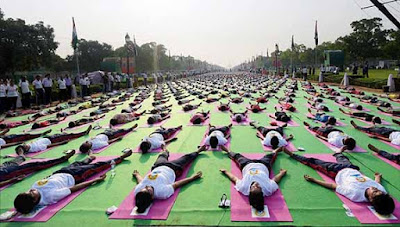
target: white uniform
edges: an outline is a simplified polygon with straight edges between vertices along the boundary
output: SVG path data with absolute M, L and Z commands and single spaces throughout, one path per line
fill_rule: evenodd
M 392 132 L 389 136 L 389 140 L 390 139 L 392 144 L 400 146 L 400 131 L 394 131 L 396 132 Z
M 214 136 L 216 136 L 218 140 L 218 145 L 225 145 L 227 143 L 227 139 L 225 138 L 223 133 L 221 131 L 217 130 L 213 131 L 209 136 L 208 135 L 205 141 L 205 145 L 210 145 L 210 138 Z
M 160 148 L 161 148 L 162 145 L 165 145 L 164 139 L 162 135 L 163 134 L 158 133 L 154 133 L 149 136 L 150 137 L 146 137 L 142 140 L 144 141 L 148 141 L 151 145 L 151 146 L 150 150 L 154 150 Z
M 109 142 L 109 140 L 107 136 L 108 135 L 102 134 L 97 135 L 97 136 L 90 140 L 89 141 L 92 145 L 92 150 L 95 150 L 100 149 L 109 145 L 108 140 Z
M 273 194 L 279 188 L 276 182 L 275 181 L 270 179 L 269 176 L 269 172 L 267 168 L 264 164 L 258 163 L 250 163 L 245 166 L 242 171 L 243 178 L 242 179 L 237 181 L 235 187 L 236 190 L 240 192 L 244 195 L 248 196 L 250 192 L 250 187 L 253 182 L 257 182 L 260 186 L 262 190 L 264 196 L 269 196 Z
M 136 186 L 135 191 L 134 190 L 135 195 L 140 191 L 147 186 L 150 186 L 154 188 L 154 197 L 157 199 L 166 199 L 173 195 L 174 191 L 173 184 L 175 181 L 176 176 L 175 175 L 174 171 L 170 168 L 166 166 L 161 166 L 152 170 L 152 172 L 146 175 L 142 181 Z
M 33 153 L 42 151 L 47 149 L 48 146 L 51 145 L 51 141 L 47 138 L 42 138 L 30 143 L 29 142 L 30 149 L 29 147 L 28 153 Z
M 6 145 L 6 141 L 4 139 L 0 138 L 0 150 L 2 146 L 5 145 Z
M 330 132 L 327 137 L 328 139 L 328 143 L 329 143 L 335 146 L 335 147 L 339 147 L 339 148 L 344 146 L 344 144 L 343 142 L 348 136 L 342 132 L 336 131 L 332 131 L 334 132 Z
M 70 188 L 75 185 L 75 180 L 72 175 L 64 173 L 58 173 L 52 175 L 48 178 L 37 181 L 31 188 L 38 190 L 40 194 L 40 200 L 38 205 L 44 206 L 49 205 L 56 203 L 60 200 L 71 194 Z
M 288 144 L 287 142 L 279 132 L 275 131 L 269 131 L 266 135 L 263 141 L 263 145 L 270 147 L 272 146 L 271 143 L 271 141 L 272 137 L 276 136 L 278 138 L 279 142 L 278 147 L 282 147 L 287 145 Z

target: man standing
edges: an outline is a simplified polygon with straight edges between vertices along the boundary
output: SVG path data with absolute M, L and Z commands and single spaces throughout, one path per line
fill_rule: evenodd
M 50 104 L 51 100 L 52 91 L 52 87 L 53 83 L 51 77 L 50 79 L 50 74 L 46 74 L 45 78 L 43 80 L 43 85 L 45 92 L 45 104 Z
M 120 90 L 120 88 L 121 78 L 119 74 L 117 74 L 119 73 L 115 74 L 116 87 L 118 87 L 115 89 Z
M 141 74 L 143 75 L 144 83 L 144 84 L 147 88 L 147 74 L 145 73 Z
M 33 80 L 33 85 L 35 89 L 36 99 L 36 104 L 39 105 L 44 103 L 44 91 L 40 75 L 37 75 L 34 81 Z
M 30 107 L 30 102 L 31 92 L 29 87 L 29 83 L 25 76 L 23 76 L 20 81 L 19 85 L 21 89 L 22 97 L 22 105 L 24 109 L 29 109 Z
M 59 90 L 59 98 L 60 102 L 61 100 L 66 101 L 67 99 L 67 90 L 66 83 L 65 79 L 61 76 L 58 80 Z
M 67 94 L 68 92 L 67 97 L 68 99 L 71 98 L 72 86 L 72 81 L 69 75 L 67 73 L 65 76 L 65 82 L 67 90 Z

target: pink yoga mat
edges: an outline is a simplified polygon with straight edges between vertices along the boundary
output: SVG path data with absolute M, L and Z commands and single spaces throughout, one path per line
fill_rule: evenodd
M 265 198 L 265 203 L 268 207 L 270 218 L 253 218 L 251 214 L 251 207 L 248 200 L 248 197 L 243 195 L 234 188 L 234 184 L 231 183 L 231 221 L 236 221 L 273 222 L 281 221 L 282 222 L 292 222 L 293 220 L 290 213 L 281 191 L 278 189 L 275 193 L 270 196 Z M 242 178 L 242 173 L 240 169 L 234 161 L 231 161 L 231 171 L 236 177 Z M 254 159 L 258 159 L 266 155 L 262 153 L 251 154 L 245 153 L 244 156 L 248 158 Z M 271 170 L 270 175 L 271 179 L 274 175 Z
M 338 120 L 337 120 L 335 125 L 338 126 L 346 126 L 346 124 Z M 312 114 L 308 113 L 307 112 L 307 117 L 314 117 Z M 315 122 L 323 124 L 322 123 L 324 122 L 318 122 L 320 121 L 312 120 Z
M 166 220 L 178 195 L 180 191 L 179 187 L 170 198 L 163 200 L 155 200 L 152 205 L 147 215 L 130 215 L 132 211 L 135 206 L 135 199 L 134 188 L 130 193 L 119 206 L 117 210 L 108 218 L 113 219 L 136 219 L 159 220 Z M 170 153 L 169 160 L 174 160 L 179 158 L 185 154 Z M 184 170 L 181 177 L 177 178 L 176 181 L 180 180 L 186 177 L 190 168 L 189 164 Z
M 294 145 L 294 144 L 289 141 L 287 145 L 285 146 L 288 150 L 293 152 L 297 151 L 297 149 Z M 269 147 L 264 145 L 262 140 L 260 138 L 260 141 L 264 151 L 273 151 L 272 147 Z
M 397 149 L 398 150 L 400 150 L 400 146 L 390 143 L 392 142 L 386 141 L 381 140 L 381 141 L 390 146 Z
M 157 153 L 162 152 L 162 149 L 160 148 L 158 148 L 153 150 L 147 151 L 150 153 Z M 140 151 L 140 147 L 139 146 L 137 147 L 133 150 L 133 153 L 143 153 Z M 173 134 L 171 138 L 171 139 L 177 137 L 177 136 L 180 132 L 182 130 L 179 130 Z
M 41 211 L 33 218 L 25 218 L 17 216 L 9 220 L 9 221 L 16 222 L 45 222 L 49 220 L 52 217 L 59 211 L 62 209 L 78 196 L 84 191 L 88 188 L 85 188 L 71 194 L 58 202 L 58 203 L 51 205 L 48 206 Z M 107 161 L 117 157 L 119 156 L 115 156 L 101 157 L 97 156 L 95 162 L 103 161 Z M 89 180 L 93 179 L 107 172 L 110 169 L 107 169 L 95 175 L 88 179 Z
M 8 184 L 1 187 L 0 186 L 0 191 L 1 191 L 7 188 L 16 183 L 19 183 L 17 182 L 13 182 L 15 183 Z M 31 159 L 29 160 L 24 162 L 21 164 L 26 164 L 32 162 L 37 161 L 37 159 Z M 40 159 L 40 161 L 46 161 L 50 159 L 47 159 L 43 158 L 45 159 Z M 25 176 L 28 177 L 36 172 L 32 172 L 34 173 L 28 174 Z
M 399 170 L 400 170 L 400 165 L 396 163 L 381 156 L 374 152 L 373 154 L 380 159 L 390 165 Z M 400 153 L 392 153 L 398 155 L 400 154 Z
M 335 151 L 341 148 L 338 148 L 332 145 L 326 141 L 321 139 L 317 137 L 316 138 L 320 141 L 326 146 L 332 150 Z M 349 150 L 346 152 L 350 152 L 363 153 L 367 152 L 366 150 L 362 148 L 357 145 L 356 146 L 353 150 Z M 316 133 L 312 131 L 306 126 L 306 130 L 315 136 L 316 134 Z
M 55 147 L 50 147 L 52 148 L 48 148 L 42 151 L 37 152 L 33 153 L 29 153 L 24 156 L 28 157 L 32 157 L 37 156 L 50 150 Z M 13 157 L 17 157 L 19 155 L 15 154 L 10 154 L 9 156 Z
M 383 224 L 396 223 L 400 223 L 400 203 L 394 198 L 395 204 L 395 209 L 393 215 L 397 217 L 397 220 L 381 220 L 374 215 L 369 209 L 368 207 L 372 204 L 363 202 L 364 203 L 359 203 L 353 202 L 340 194 L 336 193 L 342 202 L 348 206 L 356 218 L 363 224 Z M 306 154 L 305 157 L 315 158 L 326 161 L 331 162 L 336 162 L 336 158 L 329 154 Z M 319 171 L 318 173 L 325 181 L 333 183 L 334 180 Z

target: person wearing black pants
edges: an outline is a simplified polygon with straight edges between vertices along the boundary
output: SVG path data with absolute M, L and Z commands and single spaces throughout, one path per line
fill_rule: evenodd
M 394 154 L 387 152 L 383 150 L 381 150 L 370 144 L 368 146 L 372 151 L 376 153 L 380 156 L 393 162 L 399 165 L 400 165 L 400 154 Z

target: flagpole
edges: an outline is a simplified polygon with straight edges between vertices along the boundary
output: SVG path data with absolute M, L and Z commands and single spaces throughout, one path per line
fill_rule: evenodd
M 78 48 L 74 49 L 74 53 L 76 58 L 77 70 L 77 75 L 80 76 L 79 60 L 79 55 L 77 49 Z

